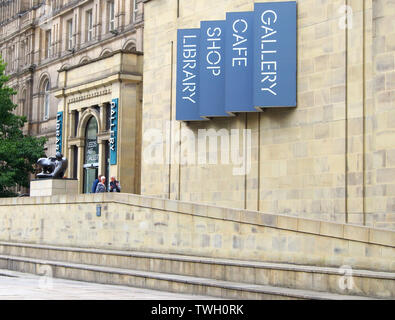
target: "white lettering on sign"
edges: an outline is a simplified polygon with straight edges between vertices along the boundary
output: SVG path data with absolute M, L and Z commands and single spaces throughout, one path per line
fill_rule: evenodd
M 208 37 L 207 40 L 208 44 L 207 49 L 209 50 L 206 57 L 206 60 L 208 64 L 207 69 L 212 71 L 213 76 L 217 76 L 221 75 L 221 68 L 220 63 L 222 59 L 221 54 L 218 50 L 221 50 L 221 47 L 219 43 L 221 40 L 221 36 L 222 32 L 221 28 L 217 27 L 218 28 L 213 28 L 209 27 L 206 32 Z
M 116 124 L 115 119 L 116 121 L 116 106 L 115 102 L 111 102 L 111 114 L 110 133 L 110 137 L 109 141 L 110 149 L 111 151 L 115 151 L 115 146 L 116 142 L 115 137 L 116 132 L 115 130 Z
M 277 94 L 275 90 L 277 85 L 277 63 L 275 60 L 275 55 L 277 54 L 277 50 L 268 50 L 266 47 L 271 43 L 277 43 L 277 40 L 274 38 L 277 32 L 272 26 L 276 23 L 278 17 L 275 11 L 271 10 L 267 10 L 262 13 L 261 18 L 262 23 L 261 28 L 264 33 L 261 37 L 260 43 L 261 55 L 260 63 L 261 79 L 261 90 L 269 93 L 276 96 Z
M 182 98 L 183 100 L 187 100 L 195 104 L 196 102 L 195 96 L 197 88 L 196 80 L 197 74 L 196 76 L 197 60 L 197 45 L 194 43 L 188 45 L 188 39 L 195 39 L 196 35 L 183 36 L 183 71 L 184 77 L 182 81 L 183 89 L 183 93 L 185 94 Z
M 60 152 L 61 147 L 60 142 L 61 144 L 62 128 L 61 114 L 58 113 L 57 115 L 56 126 L 56 151 L 58 151 Z
M 248 24 L 246 20 L 242 19 L 238 19 L 234 21 L 233 26 L 233 38 L 234 36 L 233 51 L 237 57 L 233 57 L 232 60 L 232 67 L 247 67 L 247 57 L 248 53 L 247 51 L 247 47 L 243 46 L 243 44 L 248 41 L 247 40 L 243 35 L 248 29 Z

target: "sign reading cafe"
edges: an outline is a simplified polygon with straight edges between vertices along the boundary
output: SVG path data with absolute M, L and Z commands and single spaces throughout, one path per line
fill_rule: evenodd
M 254 112 L 266 107 L 296 107 L 296 78 L 297 60 L 296 56 L 297 46 L 297 13 L 295 0 L 288 2 L 274 2 L 256 3 L 253 12 L 237 12 L 227 13 L 225 21 L 202 21 L 199 29 L 179 29 L 177 44 L 177 78 L 176 101 L 176 119 L 183 121 L 203 120 L 213 117 L 231 116 L 236 112 Z

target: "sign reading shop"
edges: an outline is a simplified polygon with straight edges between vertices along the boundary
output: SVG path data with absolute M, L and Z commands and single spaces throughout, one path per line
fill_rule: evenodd
M 177 54 L 177 80 L 176 119 L 183 121 L 203 120 L 213 117 L 231 116 L 236 112 L 254 112 L 266 107 L 296 107 L 296 71 L 297 61 L 296 56 L 297 20 L 296 1 L 276 2 L 256 3 L 253 12 L 237 12 L 227 13 L 225 21 L 202 21 L 199 29 L 178 29 Z

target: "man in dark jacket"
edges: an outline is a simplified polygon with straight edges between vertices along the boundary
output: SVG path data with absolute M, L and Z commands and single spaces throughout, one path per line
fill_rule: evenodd
M 101 174 L 97 176 L 99 177 L 94 181 L 92 186 L 91 193 L 96 193 L 96 190 L 97 186 L 101 179 L 102 175 Z
M 121 187 L 119 181 L 116 180 L 114 176 L 112 176 L 111 179 L 110 184 L 110 188 L 109 192 L 121 192 Z

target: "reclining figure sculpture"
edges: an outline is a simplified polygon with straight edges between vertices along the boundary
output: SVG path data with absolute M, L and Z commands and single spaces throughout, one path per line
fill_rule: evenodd
M 55 157 L 44 158 L 40 158 L 37 162 L 38 165 L 42 168 L 42 172 L 38 174 L 35 176 L 39 179 L 44 178 L 63 178 L 68 166 L 68 160 L 59 152 L 57 152 Z

